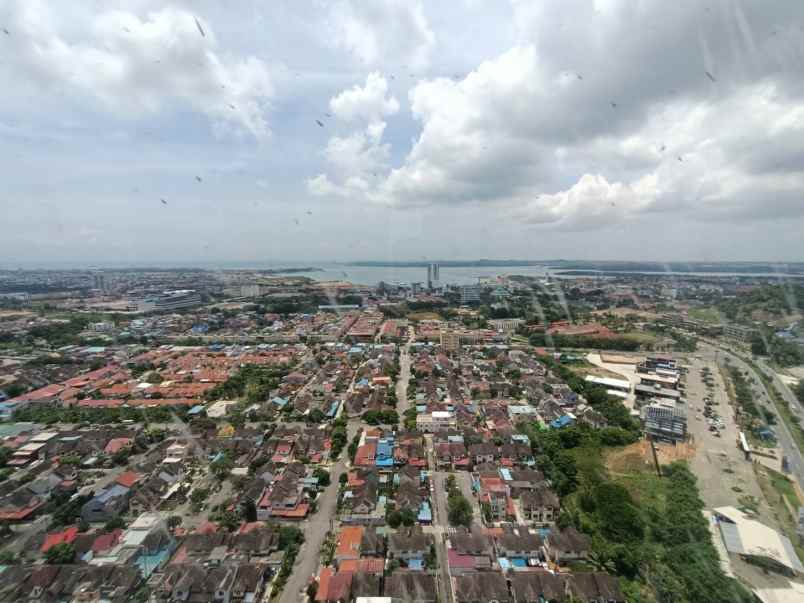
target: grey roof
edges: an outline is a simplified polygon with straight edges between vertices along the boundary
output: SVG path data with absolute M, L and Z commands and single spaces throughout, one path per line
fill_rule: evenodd
M 433 576 L 422 572 L 402 572 L 398 571 L 386 578 L 384 591 L 385 595 L 401 601 L 405 603 L 428 603 L 436 600 L 436 584 Z

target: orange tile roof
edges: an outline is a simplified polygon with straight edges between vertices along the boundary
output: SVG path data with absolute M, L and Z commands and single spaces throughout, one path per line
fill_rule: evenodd
M 102 408 L 109 408 L 122 406 L 124 400 L 118 399 L 83 399 L 77 401 L 77 406 L 81 407 Z
M 120 475 L 115 479 L 116 483 L 125 487 L 130 488 L 142 477 L 139 474 L 133 471 L 126 471 Z
M 72 543 L 75 539 L 78 533 L 78 528 L 74 526 L 71 526 L 60 532 L 48 534 L 45 539 L 45 540 L 40 549 L 42 553 L 46 553 L 51 547 L 64 543 Z
M 339 537 L 336 552 L 336 558 L 359 558 L 360 545 L 364 531 L 363 527 L 357 526 L 348 526 L 342 528 Z
M 323 603 L 328 600 L 329 592 L 329 586 L 334 572 L 332 568 L 326 567 L 321 570 L 319 577 L 319 583 L 315 599 L 317 602 Z

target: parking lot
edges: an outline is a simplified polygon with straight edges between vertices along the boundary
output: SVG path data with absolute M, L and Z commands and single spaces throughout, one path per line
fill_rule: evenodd
M 767 511 L 763 496 L 756 479 L 751 461 L 746 460 L 738 442 L 739 430 L 734 419 L 734 409 L 729 403 L 724 383 L 716 363 L 715 350 L 705 346 L 696 356 L 689 359 L 689 371 L 686 378 L 686 394 L 688 402 L 688 429 L 694 441 L 696 452 L 691 462 L 691 466 L 698 479 L 701 496 L 708 508 L 731 505 L 740 507 L 747 503 L 756 505 L 760 512 Z M 704 381 L 707 367 L 709 371 L 709 386 Z M 711 405 L 704 404 L 707 397 L 711 399 Z M 711 417 L 705 415 L 708 406 L 710 410 Z

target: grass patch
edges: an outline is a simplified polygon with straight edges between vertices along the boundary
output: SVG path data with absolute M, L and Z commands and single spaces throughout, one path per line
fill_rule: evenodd
M 796 531 L 798 520 L 797 511 L 801 502 L 793 484 L 786 476 L 765 466 L 755 466 L 755 471 L 758 483 L 769 506 L 782 531 L 792 542 L 799 558 L 804 560 L 804 548 L 799 545 Z
M 654 334 L 649 332 L 643 331 L 629 331 L 621 335 L 621 336 L 641 344 L 652 344 L 656 342 L 659 338 Z
M 693 308 L 688 311 L 688 315 L 692 319 L 714 324 L 720 324 L 721 322 L 720 314 L 715 308 L 708 307 L 704 308 Z
M 771 485 L 778 493 L 786 499 L 793 509 L 798 509 L 801 503 L 792 483 L 786 476 L 776 471 L 769 468 L 763 469 L 767 472 Z

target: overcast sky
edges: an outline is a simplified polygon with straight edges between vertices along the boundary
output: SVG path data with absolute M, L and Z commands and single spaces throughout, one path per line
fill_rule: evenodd
M 0 0 L 0 161 L 2 166 L 0 266 L 34 262 L 264 262 L 373 259 L 570 258 L 681 260 L 804 260 L 804 2 L 787 0 L 510 0 L 424 0 L 116 1 Z

